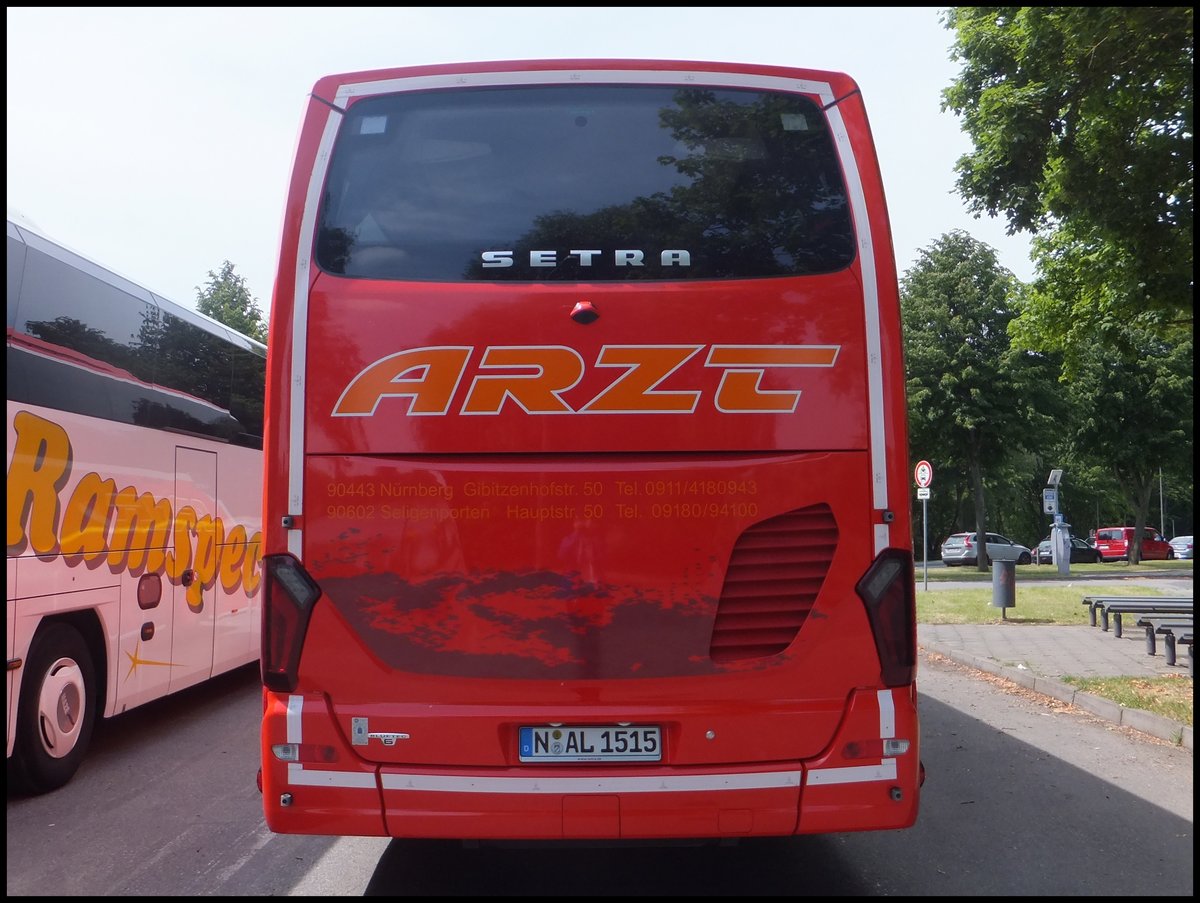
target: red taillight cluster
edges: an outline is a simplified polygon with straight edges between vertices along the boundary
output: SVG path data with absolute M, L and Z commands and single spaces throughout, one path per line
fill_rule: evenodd
M 911 553 L 898 549 L 886 549 L 876 559 L 857 585 L 856 590 L 866 608 L 881 665 L 881 681 L 886 687 L 906 687 L 915 678 L 916 662 L 915 585 L 913 559 Z
M 297 684 L 299 661 L 313 607 L 321 594 L 320 588 L 305 571 L 299 560 L 290 555 L 267 555 L 263 561 L 265 571 L 261 658 L 262 683 L 269 689 L 278 692 L 292 692 Z

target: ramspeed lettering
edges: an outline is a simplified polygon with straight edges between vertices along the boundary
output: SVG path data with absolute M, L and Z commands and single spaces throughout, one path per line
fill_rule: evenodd
M 793 413 L 801 395 L 798 390 L 763 390 L 760 382 L 769 368 L 834 367 L 840 345 L 674 345 L 668 346 L 606 345 L 601 348 L 593 367 L 623 369 L 622 373 L 586 403 L 573 407 L 562 396 L 581 381 L 587 367 L 579 352 L 567 346 L 488 346 L 483 349 L 458 413 L 465 415 L 496 415 L 510 401 L 529 414 L 657 413 L 693 413 L 703 393 L 695 390 L 664 390 L 657 388 L 690 359 L 708 348 L 702 365 L 722 372 L 711 403 L 720 413 Z M 367 365 L 350 380 L 331 412 L 336 417 L 371 417 L 385 398 L 408 398 L 407 413 L 413 416 L 447 415 L 476 348 L 469 346 L 432 346 L 399 351 Z
M 235 525 L 227 531 L 222 519 L 184 506 L 173 512 L 171 502 L 130 486 L 118 490 L 116 481 L 91 471 L 82 475 L 68 497 L 63 493 L 71 478 L 73 451 L 68 432 L 58 424 L 27 411 L 18 411 L 13 417 L 15 444 L 8 470 L 7 542 L 10 556 L 27 545 L 38 555 L 62 554 L 72 566 L 80 562 L 105 564 L 113 572 L 162 572 L 177 585 L 186 571 L 194 571 L 197 578 L 187 589 L 187 604 L 197 612 L 203 606 L 202 591 L 218 582 L 226 593 L 233 593 L 240 584 L 251 597 L 260 584 L 261 532 L 248 536 L 245 526 Z

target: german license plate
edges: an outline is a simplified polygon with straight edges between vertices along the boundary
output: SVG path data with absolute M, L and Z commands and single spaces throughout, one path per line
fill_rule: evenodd
M 633 725 L 588 725 L 584 726 L 526 726 L 519 729 L 519 761 L 524 762 L 661 762 L 661 734 L 659 726 Z

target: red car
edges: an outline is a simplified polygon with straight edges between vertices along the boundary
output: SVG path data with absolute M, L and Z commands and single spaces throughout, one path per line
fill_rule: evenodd
M 1105 561 L 1128 559 L 1132 552 L 1133 541 L 1135 536 L 1135 528 L 1126 526 L 1100 528 L 1096 533 L 1095 544 Z M 1144 530 L 1141 546 L 1140 560 L 1165 560 L 1175 558 L 1174 551 L 1171 546 L 1154 527 L 1146 526 Z

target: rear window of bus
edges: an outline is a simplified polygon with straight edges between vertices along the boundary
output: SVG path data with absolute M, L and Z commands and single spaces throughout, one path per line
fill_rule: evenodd
M 335 144 L 320 209 L 316 260 L 323 271 L 348 277 L 438 281 L 596 281 L 727 279 L 823 274 L 844 269 L 855 257 L 855 239 L 841 170 L 823 112 L 809 98 L 785 92 L 660 86 L 559 85 L 401 93 L 365 98 L 349 107 Z

